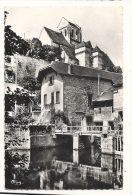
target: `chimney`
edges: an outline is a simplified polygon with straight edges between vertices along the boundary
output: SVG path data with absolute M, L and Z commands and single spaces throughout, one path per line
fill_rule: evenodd
M 73 67 L 70 63 L 68 66 L 68 72 L 69 74 L 73 74 Z
M 100 74 L 98 74 L 98 97 L 100 94 Z

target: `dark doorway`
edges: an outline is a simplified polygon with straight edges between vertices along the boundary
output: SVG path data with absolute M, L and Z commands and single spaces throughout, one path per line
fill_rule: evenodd
M 109 125 L 110 125 L 112 130 L 114 130 L 114 123 L 110 121 L 108 121 Z
M 93 123 L 92 118 L 91 116 L 87 117 L 86 118 L 86 125 L 88 126 L 92 125 L 92 121 Z

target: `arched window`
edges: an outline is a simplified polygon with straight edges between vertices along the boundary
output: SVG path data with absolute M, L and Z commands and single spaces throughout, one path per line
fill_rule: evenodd
M 73 38 L 74 32 L 74 30 L 72 29 L 71 35 Z
M 81 34 L 80 32 L 79 40 L 81 43 L 82 36 L 81 38 Z
M 65 28 L 65 36 L 67 36 L 67 32 Z

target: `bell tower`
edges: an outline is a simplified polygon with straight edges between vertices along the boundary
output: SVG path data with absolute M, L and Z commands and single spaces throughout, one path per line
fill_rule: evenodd
M 57 28 L 58 31 L 63 34 L 63 35 L 68 42 L 73 45 L 76 46 L 82 42 L 82 32 L 81 27 L 80 27 L 76 24 L 70 22 L 66 19 L 63 17 L 60 22 Z

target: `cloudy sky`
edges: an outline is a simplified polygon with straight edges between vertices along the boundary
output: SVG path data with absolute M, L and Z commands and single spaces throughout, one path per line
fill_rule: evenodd
M 108 54 L 111 59 L 116 66 L 123 66 L 123 36 L 122 13 L 122 7 L 88 7 L 83 7 L 7 7 L 4 9 L 10 13 L 7 18 L 6 25 L 10 25 L 13 27 L 11 28 L 15 33 L 24 38 L 24 32 L 26 39 L 32 39 L 34 36 L 38 38 L 43 27 L 45 26 L 54 30 L 57 30 L 57 27 L 62 17 L 64 17 L 68 20 L 79 25 L 82 29 L 82 36 L 84 41 L 91 41 L 93 48 L 97 44 L 104 52 Z

